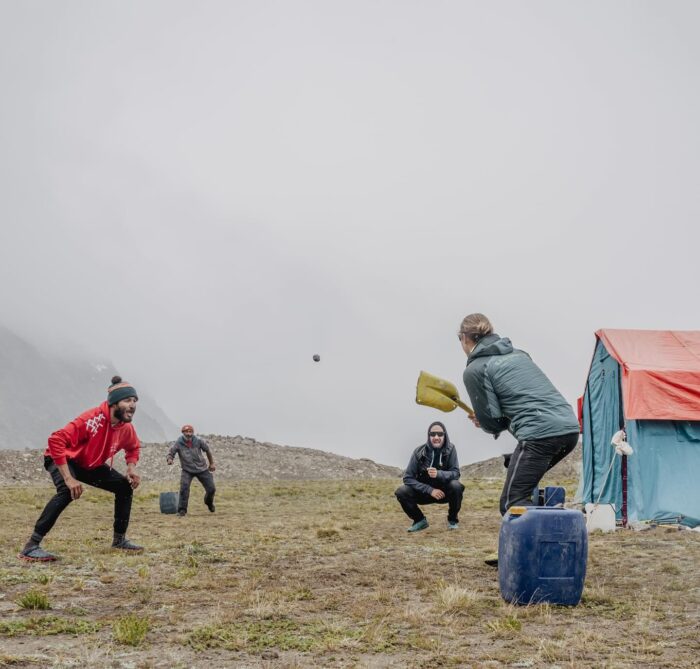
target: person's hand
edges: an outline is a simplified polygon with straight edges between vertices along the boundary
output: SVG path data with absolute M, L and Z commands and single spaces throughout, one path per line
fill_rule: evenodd
M 430 478 L 436 478 L 437 476 L 437 469 L 433 467 L 431 467 L 427 469 L 427 472 Z
M 479 428 L 481 427 L 480 423 L 475 414 L 471 415 L 469 415 L 469 419 L 471 420 L 475 427 Z
M 75 500 L 79 499 L 82 494 L 83 490 L 81 483 L 72 477 L 65 478 L 65 483 L 69 490 L 71 495 L 71 499 Z
M 215 465 L 212 463 L 211 465 L 210 463 L 209 470 L 210 472 L 214 472 L 216 469 Z
M 132 489 L 135 489 L 139 486 L 141 479 L 139 475 L 132 471 L 127 471 L 126 477 L 131 485 Z
M 173 458 L 168 458 L 166 459 L 167 465 L 172 465 L 173 463 Z
M 445 498 L 445 494 L 442 490 L 435 488 L 430 493 L 433 498 L 437 500 L 441 500 Z

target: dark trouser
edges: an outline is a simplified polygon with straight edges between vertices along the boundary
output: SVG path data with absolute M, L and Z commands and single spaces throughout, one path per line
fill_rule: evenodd
M 68 466 L 72 476 L 80 482 L 114 493 L 115 497 L 114 512 L 114 532 L 125 535 L 129 523 L 133 493 L 131 486 L 127 478 L 117 471 L 104 464 L 93 469 L 84 469 L 72 461 L 68 461 Z M 51 476 L 57 491 L 55 496 L 47 503 L 34 528 L 35 535 L 45 536 L 52 528 L 60 515 L 72 501 L 70 492 L 57 466 L 49 456 L 44 456 L 44 467 Z
M 404 512 L 412 519 L 414 523 L 423 519 L 424 515 L 418 505 L 438 503 L 442 504 L 446 503 L 449 504 L 448 511 L 448 521 L 453 522 L 458 522 L 458 516 L 463 497 L 464 487 L 458 480 L 453 480 L 443 483 L 436 483 L 433 487 L 441 489 L 445 494 L 445 498 L 441 500 L 437 500 L 429 494 L 420 492 L 411 486 L 403 485 L 396 490 L 395 494 Z
M 197 478 L 203 486 L 205 490 L 204 504 L 208 505 L 213 502 L 214 495 L 216 490 L 212 473 L 207 470 L 197 473 L 193 473 L 182 470 L 180 486 L 178 512 L 187 513 L 191 482 L 193 478 Z
M 510 459 L 506 479 L 500 500 L 500 511 L 503 516 L 511 506 L 525 506 L 532 505 L 532 496 L 533 490 L 539 483 L 545 473 L 565 457 L 575 448 L 579 437 L 578 432 L 541 439 L 519 442 Z

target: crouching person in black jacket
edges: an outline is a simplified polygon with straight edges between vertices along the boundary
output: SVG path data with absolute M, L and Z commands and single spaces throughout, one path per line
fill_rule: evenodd
M 433 422 L 428 429 L 428 440 L 414 451 L 404 474 L 403 483 L 394 493 L 405 513 L 412 519 L 413 523 L 407 532 L 415 532 L 428 528 L 428 522 L 418 505 L 437 503 L 449 505 L 447 521 L 449 529 L 458 529 L 458 516 L 463 497 L 464 487 L 459 481 L 460 473 L 456 449 L 449 439 L 445 426 L 440 422 Z

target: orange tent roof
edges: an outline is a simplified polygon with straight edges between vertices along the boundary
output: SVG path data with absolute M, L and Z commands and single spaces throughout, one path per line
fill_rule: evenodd
M 601 329 L 595 333 L 610 354 L 621 365 L 624 414 L 627 419 L 677 420 L 700 421 L 700 331 L 635 330 Z

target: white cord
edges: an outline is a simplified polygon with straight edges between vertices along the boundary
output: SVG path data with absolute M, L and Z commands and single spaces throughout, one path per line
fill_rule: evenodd
M 626 434 L 624 430 L 620 430 L 614 434 L 611 440 L 611 445 L 615 448 L 615 452 L 622 457 L 622 455 L 631 455 L 634 451 L 626 441 Z M 615 462 L 615 457 L 613 456 L 610 466 L 607 472 L 600 490 L 600 493 L 591 512 L 595 511 L 600 501 L 609 475 Z

